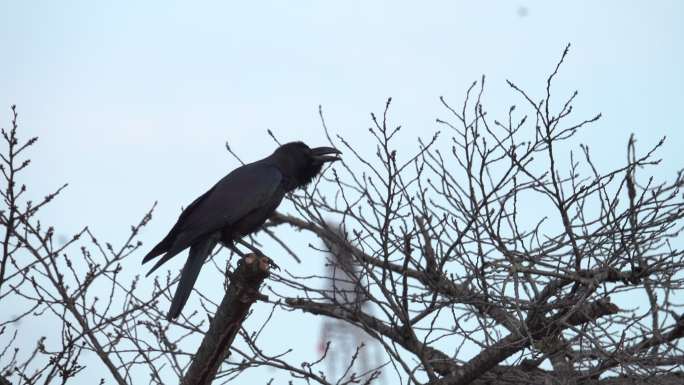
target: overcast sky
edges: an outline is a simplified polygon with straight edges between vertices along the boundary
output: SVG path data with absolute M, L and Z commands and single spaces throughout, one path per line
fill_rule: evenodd
M 34 163 L 25 180 L 37 197 L 67 181 L 71 185 L 44 215 L 65 234 L 88 224 L 103 240 L 122 241 L 129 228 L 155 200 L 159 201 L 157 213 L 142 238 L 147 247 L 159 240 L 176 218 L 180 209 L 238 164 L 223 148 L 227 139 L 244 160 L 252 161 L 268 154 L 275 148 L 265 129 L 271 129 L 282 141 L 303 140 L 313 146 L 324 143 L 316 108 L 322 104 L 330 129 L 364 146 L 370 111 L 381 111 L 386 97 L 394 97 L 393 121 L 404 126 L 401 145 L 416 146 L 415 138 L 438 129 L 433 119 L 445 115 L 437 97 L 443 95 L 458 104 L 472 81 L 487 75 L 485 102 L 493 116 L 503 116 L 510 103 L 521 103 L 505 85 L 506 78 L 541 97 L 545 79 L 568 41 L 573 46 L 555 87 L 561 97 L 580 90 L 575 113 L 588 117 L 602 111 L 604 118 L 580 138 L 594 149 L 605 167 L 624 162 L 627 138 L 633 131 L 644 148 L 665 134 L 670 138 L 660 155 L 666 160 L 657 177 L 666 178 L 683 165 L 681 114 L 684 103 L 684 1 L 485 1 L 477 2 L 455 1 L 247 1 L 239 2 L 11 1 L 0 1 L 0 127 L 9 126 L 9 106 L 17 103 L 23 135 L 37 135 L 41 138 L 33 153 Z

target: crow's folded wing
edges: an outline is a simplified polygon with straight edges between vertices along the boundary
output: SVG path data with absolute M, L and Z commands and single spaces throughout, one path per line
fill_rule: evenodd
M 282 181 L 282 174 L 274 167 L 258 163 L 241 166 L 223 178 L 207 192 L 196 200 L 182 212 L 177 222 L 165 239 L 169 241 L 165 254 L 148 273 L 149 274 L 169 259 L 205 236 L 235 223 L 253 211 L 269 203 L 274 199 L 279 199 L 277 193 Z M 151 251 L 143 262 L 150 260 L 153 256 Z

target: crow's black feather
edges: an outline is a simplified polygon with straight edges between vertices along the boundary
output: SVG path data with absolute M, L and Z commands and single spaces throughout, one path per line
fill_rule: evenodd
M 207 257 L 218 242 L 231 246 L 235 240 L 259 229 L 275 210 L 287 192 L 310 183 L 320 171 L 324 163 L 337 160 L 340 152 L 333 148 L 328 147 L 310 148 L 301 142 L 293 142 L 281 146 L 270 156 L 256 162 L 239 167 L 220 180 L 217 184 L 190 204 L 181 214 L 176 223 L 169 232 L 143 259 L 143 264 L 161 255 L 161 257 L 146 275 L 150 274 L 175 255 L 190 247 L 188 259 L 181 273 L 181 277 L 167 317 L 172 319 L 178 316 L 186 302 L 203 264 Z

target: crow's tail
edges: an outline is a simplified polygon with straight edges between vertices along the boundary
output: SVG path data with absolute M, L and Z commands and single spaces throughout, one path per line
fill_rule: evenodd
M 204 262 L 218 242 L 214 237 L 209 236 L 204 239 L 197 242 L 191 246 L 188 258 L 181 272 L 180 279 L 167 316 L 167 320 L 172 320 L 178 316 L 185 305 Z
M 156 257 L 167 252 L 171 247 L 173 243 L 176 236 L 175 227 L 157 244 L 153 248 L 153 249 L 148 252 L 143 259 L 142 263 L 144 264 Z

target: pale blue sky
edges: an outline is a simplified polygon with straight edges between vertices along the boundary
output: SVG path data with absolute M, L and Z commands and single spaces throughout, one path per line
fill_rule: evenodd
M 556 86 L 561 94 L 580 89 L 577 110 L 582 114 L 605 113 L 601 125 L 583 140 L 595 146 L 608 137 L 624 144 L 630 132 L 636 132 L 641 141 L 664 134 L 672 137 L 667 149 L 674 156 L 679 132 L 676 118 L 684 100 L 682 2 L 573 2 L 560 6 L 544 1 L 487 1 L 476 7 L 462 2 L 426 2 L 417 6 L 410 2 L 253 2 L 233 6 L 225 2 L 48 2 L 5 2 L 0 7 L 0 106 L 18 105 L 26 131 L 41 136 L 40 156 L 51 171 L 32 169 L 45 188 L 69 180 L 71 188 L 59 204 L 78 223 L 87 222 L 97 227 L 128 221 L 155 200 L 161 200 L 160 222 L 166 222 L 177 213 L 167 208 L 189 200 L 235 165 L 222 146 L 229 139 L 245 159 L 259 158 L 274 148 L 264 131 L 271 127 L 282 140 L 303 139 L 315 145 L 323 140 L 316 113 L 317 104 L 323 104 L 331 129 L 350 137 L 369 125 L 368 112 L 380 110 L 387 95 L 394 98 L 393 118 L 417 134 L 435 130 L 434 118 L 444 115 L 437 99 L 441 94 L 459 102 L 467 86 L 482 74 L 488 75 L 487 100 L 491 113 L 504 112 L 509 102 L 518 102 L 503 81 L 508 78 L 537 94 L 567 41 L 574 45 Z M 126 205 L 101 205 L 102 198 L 113 194 Z M 73 217 L 76 206 L 78 212 L 104 214 L 97 217 Z M 526 17 L 519 16 L 519 6 L 529 9 Z M 617 156 L 624 159 L 622 146 Z
M 364 147 L 370 111 L 380 111 L 387 96 L 394 97 L 393 120 L 405 127 L 401 145 L 413 146 L 417 137 L 437 130 L 434 118 L 445 115 L 438 102 L 440 94 L 460 103 L 466 88 L 483 74 L 487 75 L 486 105 L 495 117 L 504 114 L 510 103 L 521 103 L 504 84 L 509 78 L 535 95 L 541 95 L 543 82 L 568 41 L 574 45 L 555 86 L 561 97 L 580 90 L 575 113 L 587 117 L 601 111 L 605 117 L 580 139 L 591 145 L 604 168 L 624 162 L 626 140 L 633 131 L 642 145 L 653 144 L 664 134 L 670 138 L 661 155 L 665 159 L 663 179 L 683 166 L 680 144 L 684 139 L 679 115 L 684 104 L 684 1 L 489 1 L 473 2 L 344 1 L 198 2 L 0 1 L 0 11 L 0 126 L 8 127 L 9 104 L 18 104 L 23 135 L 39 135 L 41 140 L 34 151 L 34 163 L 26 178 L 37 197 L 66 181 L 71 187 L 44 213 L 66 233 L 87 224 L 103 239 L 122 241 L 128 229 L 156 199 L 159 203 L 157 213 L 142 238 L 148 246 L 158 240 L 174 221 L 180 208 L 237 165 L 222 146 L 227 139 L 245 160 L 258 159 L 271 152 L 274 145 L 265 132 L 270 127 L 281 140 L 302 139 L 313 145 L 324 143 L 316 111 L 322 103 L 330 128 Z

